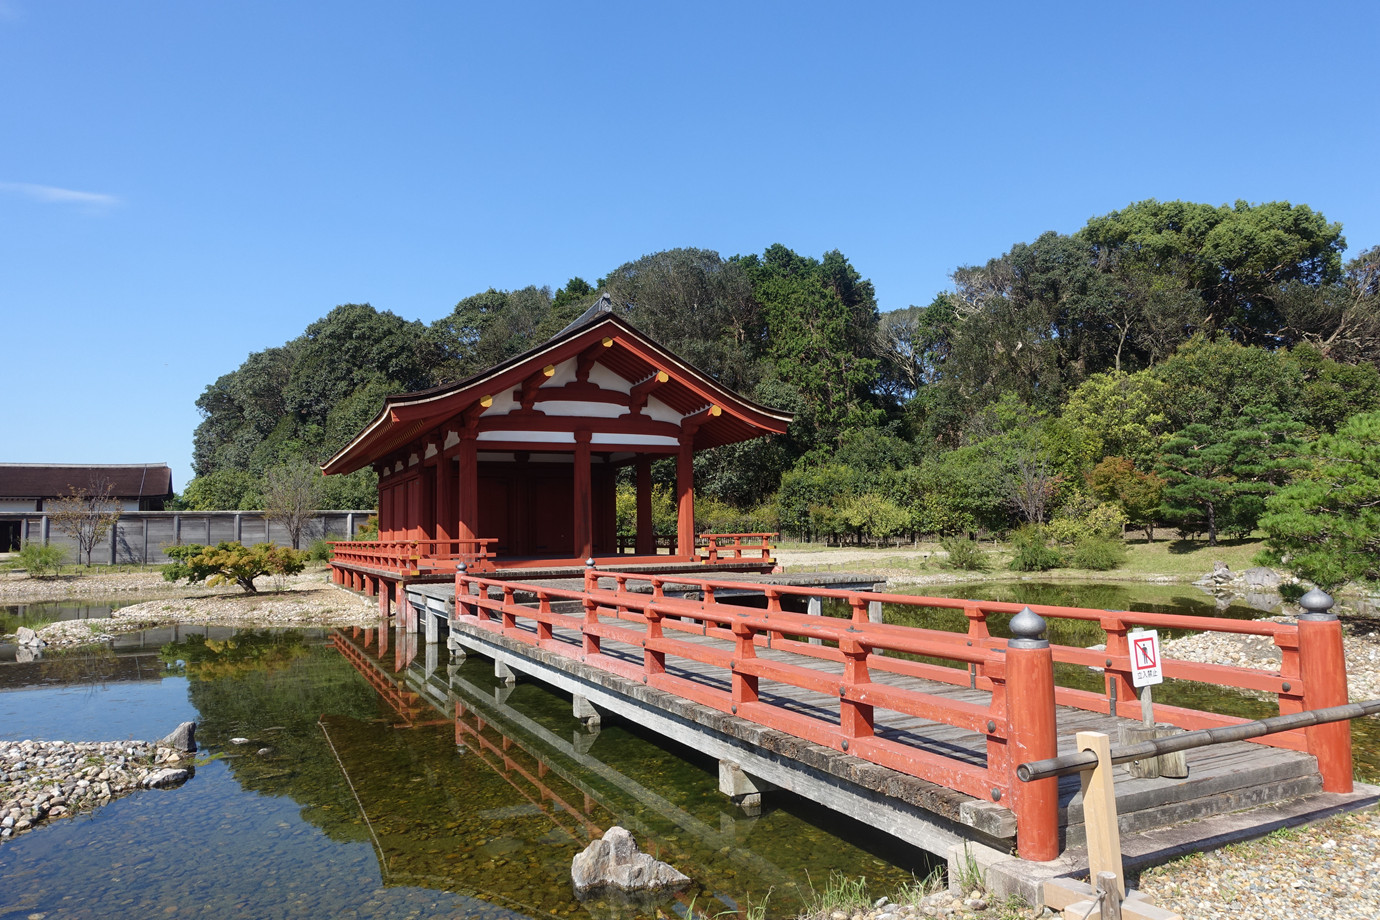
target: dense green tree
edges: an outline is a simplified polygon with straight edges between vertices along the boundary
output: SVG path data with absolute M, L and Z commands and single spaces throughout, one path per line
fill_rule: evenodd
M 1363 362 L 1380 363 L 1380 247 L 1372 247 L 1348 263 L 1341 279 L 1333 284 L 1311 284 L 1301 281 L 1287 283 L 1280 292 L 1278 306 L 1281 316 L 1280 338 L 1287 343 L 1307 343 L 1327 358 L 1351 364 Z
M 763 343 L 763 330 L 752 286 L 742 264 L 710 250 L 684 248 L 658 252 L 619 266 L 600 281 L 616 307 L 640 330 L 701 370 L 736 390 L 749 392 L 760 378 L 759 360 Z
M 1095 496 L 1105 501 L 1118 503 L 1125 515 L 1128 523 L 1142 528 L 1148 541 L 1153 543 L 1155 526 L 1166 480 L 1152 472 L 1148 473 L 1137 470 L 1130 459 L 1117 456 L 1106 456 L 1088 474 L 1087 481 Z
M 245 470 L 226 467 L 194 478 L 188 483 L 180 497 L 180 505 L 189 510 L 203 511 L 208 510 L 250 510 L 260 507 L 259 478 Z
M 1172 437 L 1163 448 L 1157 473 L 1166 481 L 1162 493 L 1163 515 L 1192 529 L 1201 526 L 1207 531 L 1209 545 L 1216 545 L 1219 531 L 1228 528 L 1245 534 L 1254 529 L 1268 496 L 1287 480 L 1290 470 L 1297 466 L 1298 435 L 1303 426 L 1267 407 L 1251 407 L 1242 413 L 1236 426 L 1226 431 L 1215 430 L 1202 423 L 1193 423 Z
M 1171 278 L 1184 288 L 1199 293 L 1207 309 L 1201 327 L 1207 331 L 1223 329 L 1242 342 L 1274 344 L 1281 324 L 1279 301 L 1281 288 L 1292 281 L 1317 286 L 1335 281 L 1341 274 L 1341 252 L 1346 248 L 1340 224 L 1331 223 L 1307 206 L 1274 201 L 1256 205 L 1239 200 L 1233 206 L 1147 200 L 1089 221 L 1081 233 L 1102 263 L 1146 277 Z
M 1306 448 L 1311 467 L 1266 501 L 1268 510 L 1259 523 L 1267 534 L 1267 563 L 1286 565 L 1299 575 L 1329 590 L 1354 580 L 1380 584 L 1380 411 L 1355 415 L 1333 434 L 1324 434 Z
M 745 269 L 765 327 L 765 356 L 780 378 L 798 388 L 814 407 L 818 436 L 821 441 L 837 438 L 844 430 L 872 427 L 882 418 L 873 393 L 880 363 L 875 354 L 878 317 L 874 289 L 837 250 L 825 254 L 823 261 L 801 256 L 776 243 L 759 256 L 754 255 L 737 260 Z

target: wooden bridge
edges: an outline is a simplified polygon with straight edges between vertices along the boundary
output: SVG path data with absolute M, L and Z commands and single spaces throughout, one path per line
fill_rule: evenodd
M 750 810 L 775 788 L 785 788 L 954 861 L 971 846 L 1047 864 L 1055 875 L 1079 863 L 1084 836 L 1078 781 L 1071 777 L 1022 784 L 1015 775 L 1020 764 L 1071 751 L 1078 731 L 1117 732 L 1118 725 L 1142 715 L 1132 682 L 1129 635 L 1137 627 L 1267 636 L 1283 658 L 1278 672 L 1165 659 L 1165 678 L 1230 688 L 1272 699 L 1281 715 L 1346 702 L 1341 624 L 1327 608 L 1306 612 L 1296 624 L 1062 607 L 1021 605 L 890 594 L 815 584 L 769 584 L 770 577 L 720 577 L 586 570 L 581 578 L 523 582 L 459 569 L 452 584 L 413 583 L 397 621 L 404 641 L 438 643 L 445 629 L 453 656 L 476 652 L 495 660 L 495 673 L 511 680 L 519 672 L 571 694 L 579 718 L 613 713 L 720 760 L 720 789 Z M 1342 722 L 1190 751 L 1188 779 L 1117 777 L 1117 803 L 1129 867 L 1183 852 L 1376 801 L 1376 789 L 1352 783 L 1349 725 Z M 957 631 L 879 623 L 882 605 L 960 611 L 966 628 Z M 1189 729 L 1238 724 L 1241 718 L 1156 702 L 1155 721 Z M 1075 621 L 1104 640 L 1102 649 L 1052 643 L 1044 637 L 1048 622 Z M 847 617 L 821 616 L 821 602 L 846 605 Z M 1096 691 L 1073 686 L 1100 672 Z M 1242 818 L 1237 812 L 1265 806 L 1267 816 Z

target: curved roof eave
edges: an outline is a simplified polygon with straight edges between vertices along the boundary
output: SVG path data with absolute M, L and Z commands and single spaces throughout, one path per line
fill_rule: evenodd
M 415 424 L 404 424 L 397 411 L 445 401 L 510 373 L 523 365 L 534 364 L 547 355 L 566 349 L 583 338 L 594 338 L 593 332 L 610 325 L 656 357 L 658 362 L 674 366 L 685 379 L 695 381 L 697 387 L 712 395 L 711 401 L 724 406 L 752 426 L 763 429 L 763 433 L 784 433 L 794 415 L 763 406 L 727 388 L 658 344 L 612 313 L 602 313 L 583 323 L 575 323 L 547 342 L 470 377 L 422 390 L 387 396 L 379 413 L 346 445 L 320 467 L 325 474 L 349 473 L 364 467 L 400 445 L 391 443 L 381 451 L 370 450 L 393 440 L 387 436 L 394 426 L 404 427 L 408 439 L 418 433 Z M 435 422 L 443 420 L 438 416 L 454 414 L 438 410 Z

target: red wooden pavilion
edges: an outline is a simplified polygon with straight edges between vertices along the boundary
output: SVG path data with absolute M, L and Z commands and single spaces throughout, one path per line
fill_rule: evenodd
M 792 415 L 754 404 L 686 363 L 611 312 L 607 298 L 546 343 L 465 380 L 387 398 L 382 410 L 353 440 L 322 467 L 324 474 L 345 474 L 370 465 L 379 473 L 379 540 L 375 543 L 336 543 L 335 564 L 340 575 L 348 569 L 409 575 L 447 574 L 461 561 L 472 571 L 583 566 L 588 559 L 625 565 L 698 562 L 694 524 L 693 453 L 700 450 L 785 431 Z M 652 521 L 652 460 L 675 456 L 678 528 L 670 556 L 658 553 Z M 615 475 L 628 464 L 636 468 L 637 520 L 634 555 L 619 555 L 615 514 Z M 759 561 L 770 559 L 764 535 L 732 535 L 760 537 Z M 735 538 L 733 555 L 742 557 L 743 540 Z

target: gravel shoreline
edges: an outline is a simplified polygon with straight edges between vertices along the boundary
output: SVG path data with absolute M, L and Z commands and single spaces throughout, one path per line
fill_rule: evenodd
M 155 582 L 145 573 L 94 577 L 101 584 L 78 596 L 111 597 L 113 592 L 148 593 L 151 586 L 161 586 L 167 595 L 117 609 L 110 617 L 56 621 L 36 631 L 46 648 L 71 648 L 110 640 L 117 635 L 175 623 L 252 628 L 339 627 L 376 625 L 378 616 L 376 603 L 332 584 L 326 573 L 319 571 L 277 580 L 261 579 L 262 588 L 258 594 L 246 594 L 237 587 L 204 588 L 173 585 L 160 579 Z M 43 593 L 45 580 L 30 580 L 38 586 L 38 602 L 56 599 Z M 25 596 L 12 581 L 9 586 L 11 595 Z
M 189 755 L 154 742 L 74 742 L 21 740 L 0 742 L 0 841 L 7 841 L 52 820 L 93 811 L 113 800 L 143 789 L 166 788 L 184 783 L 193 773 Z

